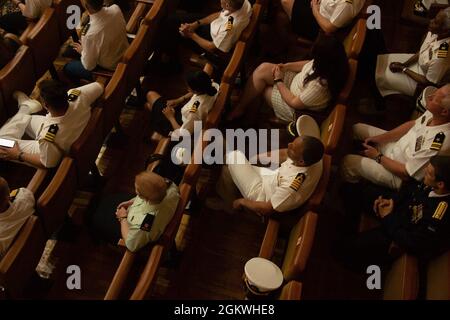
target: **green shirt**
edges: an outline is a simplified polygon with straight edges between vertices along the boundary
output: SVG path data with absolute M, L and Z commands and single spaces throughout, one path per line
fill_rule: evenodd
M 167 225 L 171 220 L 176 210 L 180 196 L 177 185 L 172 183 L 167 190 L 165 198 L 158 204 L 152 204 L 137 196 L 134 199 L 133 204 L 129 207 L 127 220 L 129 225 L 129 231 L 125 242 L 126 246 L 130 251 L 135 252 L 149 243 L 158 240 L 158 239 L 164 231 Z M 141 230 L 141 226 L 147 214 L 153 215 L 154 217 L 153 223 L 149 231 Z

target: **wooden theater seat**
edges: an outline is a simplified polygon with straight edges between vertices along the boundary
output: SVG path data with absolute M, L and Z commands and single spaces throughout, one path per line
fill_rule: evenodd
M 90 120 L 77 140 L 72 145 L 69 154 L 75 161 L 75 165 L 77 174 L 77 181 L 79 186 L 83 185 L 91 169 L 96 169 L 96 165 L 95 162 L 102 146 L 103 142 L 103 114 L 104 110 L 101 108 L 92 108 Z
M 238 74 L 241 69 L 241 64 L 242 66 L 245 50 L 246 45 L 244 42 L 240 41 L 236 44 L 233 54 L 227 66 L 222 77 L 222 82 L 228 83 L 229 84 L 233 86 L 236 78 Z
M 204 129 L 217 128 L 221 119 L 223 113 L 227 102 L 228 102 L 231 95 L 232 89 L 232 85 L 225 82 L 220 83 L 219 93 L 213 107 L 209 113 L 204 126 Z
M 17 101 L 14 100 L 13 95 L 13 91 L 20 90 L 27 94 L 31 93 L 35 85 L 37 79 L 34 72 L 34 65 L 31 50 L 28 46 L 23 45 L 18 50 L 14 58 L 5 66 L 0 71 L 0 111 L 5 119 L 0 119 L 4 121 L 15 114 L 18 109 Z
M 428 262 L 426 273 L 426 294 L 425 298 L 428 300 L 450 300 L 450 251 L 447 252 L 436 258 Z
M 53 62 L 57 57 L 59 53 L 61 42 L 59 36 L 58 23 L 58 19 L 54 8 L 47 8 L 31 31 L 26 37 L 23 43 L 31 48 L 34 64 L 34 70 L 37 78 L 40 78 L 49 69 L 52 73 L 52 77 L 56 77 L 56 71 L 54 67 Z
M 415 300 L 417 297 L 419 285 L 418 263 L 416 258 L 407 254 L 403 254 L 394 262 L 385 279 L 383 289 L 383 300 Z
M 278 299 L 279 300 L 301 300 L 302 287 L 302 283 L 297 281 L 291 281 L 286 284 L 282 287 L 281 293 Z
M 72 202 L 76 189 L 77 184 L 76 171 L 74 160 L 66 156 L 62 161 L 56 173 L 48 186 L 37 201 L 37 213 L 43 221 L 44 228 L 47 237 L 50 237 L 63 223 L 68 210 Z
M 140 3 L 137 3 L 135 8 L 131 16 L 128 20 L 126 26 L 126 30 L 128 35 L 134 36 L 139 28 L 139 27 L 143 21 L 146 14 L 149 8 L 148 4 L 138 2 Z
M 167 154 L 169 151 L 170 142 L 171 142 L 169 137 L 163 137 L 159 142 L 154 152 L 152 153 L 155 155 L 159 155 L 163 156 Z M 149 171 L 154 171 L 159 164 L 160 164 L 161 160 L 157 160 L 148 164 L 146 170 Z
M 344 125 L 346 113 L 346 106 L 338 103 L 327 118 L 322 122 L 321 127 L 321 139 L 324 145 L 326 155 L 327 154 L 332 155 L 336 148 L 342 133 Z
M 251 44 L 256 33 L 262 14 L 262 5 L 257 3 L 253 5 L 252 10 L 252 15 L 249 23 L 247 26 L 242 32 L 239 39 L 241 41 L 248 44 Z
M 15 299 L 24 298 L 24 288 L 34 273 L 44 249 L 46 240 L 41 222 L 38 216 L 32 215 L 26 221 L 20 230 L 14 241 L 4 256 L 0 261 L 0 292 L 6 295 L 6 298 Z
M 358 19 L 349 33 L 345 38 L 343 42 L 344 47 L 348 58 L 357 60 L 362 49 L 365 39 L 367 27 L 366 26 L 366 19 Z
M 309 211 L 301 217 L 292 229 L 290 233 L 288 242 L 283 261 L 282 268 L 284 279 L 287 281 L 298 279 L 305 268 L 313 244 L 317 222 L 318 215 L 311 211 Z M 264 237 L 260 249 L 259 256 L 263 258 L 271 260 L 273 256 L 279 234 L 280 226 L 280 222 L 274 219 L 269 219 Z
M 349 73 L 345 84 L 338 96 L 338 103 L 347 104 L 348 100 L 353 88 L 355 82 L 357 71 L 358 63 L 357 61 L 353 59 L 349 59 Z
M 324 154 L 323 159 L 323 168 L 322 175 L 313 193 L 306 203 L 303 206 L 304 209 L 318 211 L 324 199 L 328 185 L 329 180 L 331 172 L 332 157 L 328 154 Z
M 67 12 L 68 7 L 74 5 L 82 9 L 81 0 L 53 0 L 53 7 L 54 7 L 58 23 L 59 37 L 61 46 L 71 35 L 76 34 L 75 29 L 71 30 L 67 27 L 67 20 L 69 16 Z

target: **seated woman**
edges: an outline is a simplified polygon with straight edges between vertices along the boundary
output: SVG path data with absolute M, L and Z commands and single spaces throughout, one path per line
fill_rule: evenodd
M 217 83 L 212 82 L 211 78 L 203 71 L 198 71 L 187 74 L 186 81 L 189 88 L 189 92 L 181 97 L 167 101 L 156 92 L 152 91 L 147 93 L 147 108 L 151 111 L 152 127 L 154 130 L 167 137 L 171 131 L 177 131 L 173 134 L 178 134 L 179 129 L 184 129 L 193 134 L 195 121 L 205 121 L 209 112 L 212 108 L 217 97 L 219 86 Z
M 252 76 L 248 79 L 241 99 L 226 119 L 232 121 L 242 116 L 249 104 L 262 93 L 268 105 L 273 108 L 276 116 L 287 123 L 295 119 L 295 110 L 307 109 L 318 110 L 325 108 L 336 98 L 347 80 L 349 70 L 348 61 L 342 43 L 332 36 L 324 36 L 318 38 L 312 49 L 312 60 L 307 60 L 282 64 L 263 63 L 253 72 Z
M 43 13 L 45 9 L 50 7 L 52 3 L 52 0 L 26 0 L 22 2 L 18 0 L 10 0 L 13 4 L 17 6 L 19 10 L 12 12 L 6 14 L 0 17 L 0 27 L 10 32 L 15 34 L 19 34 L 25 30 L 27 26 L 27 19 L 38 19 Z
M 282 8 L 289 18 L 294 32 L 300 36 L 308 39 L 312 41 L 318 36 L 320 30 L 328 34 L 333 33 L 349 24 L 358 14 L 364 5 L 365 0 L 281 0 Z
M 0 68 L 2 68 L 14 57 L 15 53 L 21 45 L 21 42 L 17 36 L 11 33 L 8 33 L 4 30 L 0 28 Z
M 418 86 L 423 88 L 430 85 L 440 85 L 445 75 L 449 72 L 450 66 L 450 55 L 448 54 L 450 41 L 450 7 L 439 12 L 435 18 L 430 21 L 428 34 L 423 42 L 419 52 L 415 54 L 391 54 L 379 55 L 377 60 L 376 75 L 376 84 L 379 91 L 383 97 L 394 94 L 401 94 L 410 96 L 414 95 Z
M 178 186 L 174 183 L 152 172 L 144 171 L 137 175 L 135 179 L 135 188 L 136 196 L 130 200 L 122 202 L 124 195 L 114 195 L 103 200 L 93 217 L 93 226 L 100 236 L 116 245 L 119 239 L 123 239 L 128 250 L 135 252 L 149 243 L 157 241 L 171 220 L 176 210 L 180 196 Z M 112 211 L 115 209 L 115 216 Z

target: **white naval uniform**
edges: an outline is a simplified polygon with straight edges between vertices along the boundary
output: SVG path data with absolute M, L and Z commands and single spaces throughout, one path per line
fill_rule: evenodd
M 126 22 L 120 9 L 116 4 L 109 7 L 103 7 L 99 12 L 90 15 L 90 21 L 83 29 L 81 39 L 82 48 L 81 61 L 85 69 L 92 70 L 98 65 L 105 69 L 114 70 L 125 52 L 129 45 L 127 38 L 126 27 Z
M 4 254 L 12 243 L 15 237 L 25 222 L 34 212 L 35 201 L 33 193 L 29 190 L 25 188 L 19 188 L 8 209 L 0 214 L 0 257 Z
M 428 10 L 430 9 L 431 5 L 435 3 L 438 4 L 449 4 L 449 1 L 447 0 L 421 0 L 423 6 Z
M 25 8 L 23 12 L 23 16 L 27 17 L 25 18 L 35 19 L 39 18 L 43 13 L 45 9 L 51 7 L 52 3 L 52 0 L 25 0 Z
M 297 73 L 290 71 L 286 72 L 283 79 L 284 84 L 289 88 L 292 93 L 300 99 L 307 109 L 314 110 L 318 110 L 326 108 L 331 98 L 331 94 L 328 88 L 327 82 L 317 78 L 308 82 L 309 83 L 303 84 L 306 77 L 313 73 L 313 64 L 314 60 L 310 60 L 302 68 L 301 72 Z M 274 85 L 272 92 L 271 101 L 276 117 L 287 122 L 294 120 L 295 116 L 295 109 L 290 107 L 283 99 L 277 85 Z
M 30 115 L 28 106 L 19 106 L 19 110 L 17 114 L 10 119 L 0 130 L 0 137 L 15 140 L 18 144 L 20 149 L 25 153 L 40 154 L 40 161 L 44 166 L 49 168 L 57 166 L 63 155 L 69 151 L 72 144 L 80 135 L 90 119 L 91 109 L 91 105 L 103 92 L 103 86 L 96 82 L 74 89 L 69 90 L 69 94 L 73 90 L 79 90 L 79 96 L 73 101 L 69 101 L 69 106 L 64 116 L 52 117 L 49 112 L 46 116 L 34 115 Z M 56 134 L 52 135 L 49 131 L 51 127 L 54 128 L 56 124 L 57 128 Z M 22 140 L 25 133 L 33 140 Z
M 357 16 L 364 5 L 365 0 L 321 0 L 320 5 L 319 11 L 322 16 L 328 20 L 337 28 L 341 28 L 347 25 Z
M 246 0 L 240 9 L 230 14 L 228 10 L 222 10 L 218 18 L 211 22 L 210 27 L 210 33 L 213 40 L 214 45 L 221 51 L 226 53 L 230 51 L 238 40 L 242 32 L 247 26 L 249 24 L 252 11 L 252 7 L 249 1 Z M 232 24 L 233 25 L 229 26 L 230 17 L 232 17 Z
M 433 115 L 427 110 L 421 117 L 416 120 L 414 126 L 402 137 L 398 141 L 392 142 L 382 146 L 380 150 L 385 156 L 391 159 L 405 164 L 406 170 L 411 177 L 419 181 L 423 180 L 424 174 L 424 170 L 432 156 L 437 155 L 450 155 L 450 123 L 437 126 L 427 126 Z M 344 180 L 352 183 L 356 183 L 362 178 L 370 181 L 376 184 L 394 189 L 399 189 L 402 182 L 400 178 L 389 171 L 372 159 L 357 155 L 348 155 L 343 159 L 342 172 Z M 361 140 L 381 134 L 387 131 L 365 124 L 357 124 L 353 126 L 354 137 Z M 440 146 L 435 146 L 437 135 L 444 135 Z
M 220 196 L 228 203 L 239 197 L 234 186 L 238 188 L 242 197 L 255 201 L 271 202 L 273 209 L 279 212 L 283 212 L 293 210 L 299 207 L 308 200 L 315 189 L 321 176 L 323 167 L 322 160 L 308 167 L 300 167 L 293 164 L 292 160 L 288 158 L 280 167 L 275 170 L 255 166 L 251 165 L 242 152 L 238 150 L 227 153 L 227 165 L 223 167 L 222 174 L 217 186 L 217 190 Z
M 450 43 L 450 38 L 437 40 L 437 36 L 429 31 L 420 48 L 418 61 L 407 68 L 423 76 L 425 76 L 427 80 L 435 84 L 439 85 L 442 79 L 450 69 L 450 56 L 448 53 L 448 46 Z M 390 62 L 399 62 L 403 63 L 413 56 L 413 54 L 385 54 L 378 56 L 377 60 L 376 75 L 376 83 L 381 95 L 384 96 L 395 94 L 401 94 L 413 96 L 417 86 L 417 82 L 402 72 L 394 73 L 389 69 Z M 447 46 L 447 50 L 442 50 Z

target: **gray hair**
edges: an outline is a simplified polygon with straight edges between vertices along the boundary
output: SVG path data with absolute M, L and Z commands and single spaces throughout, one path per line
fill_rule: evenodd
M 441 104 L 443 108 L 448 109 L 450 109 L 450 84 L 446 84 L 446 85 L 442 87 L 442 88 L 444 95 L 443 99 L 441 100 Z

